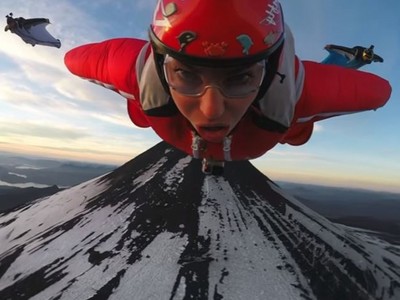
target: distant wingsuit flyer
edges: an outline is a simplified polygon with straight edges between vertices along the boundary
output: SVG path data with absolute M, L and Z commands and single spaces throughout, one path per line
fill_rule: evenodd
M 344 66 L 344 67 L 357 69 L 367 64 L 374 62 L 383 62 L 383 58 L 373 52 L 374 46 L 373 44 L 368 48 L 357 46 L 350 48 L 343 46 L 329 44 L 324 47 L 330 53 L 321 63 L 328 64 L 334 64 Z
M 73 74 L 111 89 L 126 98 L 129 117 L 135 125 L 141 127 L 151 127 L 164 141 L 196 158 L 203 159 L 203 171 L 215 174 L 223 170 L 223 161 L 248 160 L 259 157 L 278 144 L 302 145 L 311 138 L 314 122 L 336 116 L 376 109 L 385 105 L 391 94 L 391 87 L 388 81 L 376 75 L 354 69 L 373 61 L 382 61 L 373 52 L 373 48 L 330 46 L 325 47 L 330 53 L 325 63 L 300 60 L 295 53 L 294 40 L 289 27 L 284 23 L 281 5 L 277 0 L 253 0 L 251 6 L 241 0 L 218 1 L 206 0 L 180 1 L 165 0 L 158 1 L 149 30 L 149 41 L 133 38 L 119 38 L 78 46 L 65 54 L 65 64 Z
M 7 24 L 4 29 L 6 32 L 9 31 L 14 34 L 18 35 L 24 42 L 33 46 L 37 45 L 41 45 L 54 47 L 59 48 L 61 47 L 61 41 L 55 38 L 47 31 L 46 26 L 50 24 L 49 19 L 45 18 L 34 18 L 26 19 L 22 17 L 14 18 L 12 12 L 6 16 Z

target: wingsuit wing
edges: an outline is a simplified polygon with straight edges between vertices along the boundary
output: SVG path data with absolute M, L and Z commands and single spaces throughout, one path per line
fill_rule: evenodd
M 293 145 L 301 145 L 307 142 L 312 135 L 314 122 L 337 116 L 378 109 L 386 104 L 390 97 L 392 89 L 388 81 L 374 74 L 358 70 L 348 69 L 335 65 L 328 65 L 310 61 L 302 61 L 306 75 L 301 96 L 297 105 L 293 123 L 285 137 L 281 142 Z
M 373 51 L 374 46 L 372 44 L 369 48 L 358 46 L 351 48 L 343 46 L 329 44 L 324 47 L 330 54 L 320 63 L 305 61 L 302 62 L 306 75 L 307 80 L 305 80 L 302 93 L 298 103 L 293 123 L 281 143 L 287 143 L 293 145 L 301 145 L 307 142 L 313 133 L 314 122 L 336 116 L 371 110 L 375 110 L 380 107 L 386 104 L 390 97 L 391 93 L 391 87 L 389 82 L 379 76 L 369 73 L 356 70 L 344 70 L 342 67 L 349 69 L 358 69 L 365 65 L 374 62 L 383 62 L 383 59 Z
M 150 126 L 139 102 L 139 90 L 136 75 L 136 63 L 142 49 L 149 49 L 150 47 L 145 48 L 148 43 L 142 40 L 130 38 L 117 38 L 98 43 L 87 44 L 73 49 L 66 53 L 64 60 L 66 65 L 70 72 L 80 77 L 105 87 L 118 93 L 127 99 L 128 112 L 131 119 L 134 124 L 140 127 L 148 127 Z
M 52 36 L 47 30 L 46 27 L 50 23 L 49 19 L 43 18 L 34 18 L 30 19 L 18 18 L 13 18 L 11 21 L 9 16 L 7 20 L 8 24 L 5 30 L 9 30 L 13 33 L 17 35 L 26 43 L 30 44 L 34 46 L 38 44 L 41 45 L 50 46 L 60 48 L 61 46 L 61 41 Z

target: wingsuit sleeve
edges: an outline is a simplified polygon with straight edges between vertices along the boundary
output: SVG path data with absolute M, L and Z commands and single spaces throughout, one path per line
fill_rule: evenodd
M 386 104 L 390 97 L 391 93 L 391 87 L 388 81 L 374 74 L 358 70 L 350 69 L 332 65 L 325 65 L 320 63 L 308 61 L 303 61 L 305 72 L 305 77 L 303 90 L 296 109 L 296 122 L 303 122 L 311 120 L 316 121 L 334 116 L 370 110 L 375 110 Z
M 149 127 L 147 119 L 140 105 L 139 96 L 139 89 L 136 74 L 136 63 L 141 51 L 147 43 L 146 41 L 132 38 L 118 38 L 96 43 L 88 44 L 76 47 L 66 53 L 64 60 L 67 69 L 73 74 L 82 78 L 103 86 L 120 94 L 126 98 L 129 109 L 129 115 L 134 124 L 140 127 Z
M 314 122 L 336 116 L 371 110 L 375 110 L 385 105 L 389 99 L 391 94 L 391 87 L 388 81 L 374 74 L 358 70 L 346 68 L 334 65 L 327 65 L 315 62 L 307 61 L 303 61 L 305 73 L 304 83 L 301 95 L 296 106 L 294 118 L 291 126 L 281 143 L 288 143 L 292 145 L 301 145 L 308 141 L 312 134 Z

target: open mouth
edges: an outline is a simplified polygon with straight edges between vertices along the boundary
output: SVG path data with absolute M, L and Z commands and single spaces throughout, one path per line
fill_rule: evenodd
M 198 132 L 201 137 L 206 140 L 210 142 L 218 143 L 223 141 L 224 137 L 228 134 L 229 130 L 229 126 L 224 126 L 220 125 L 222 126 L 202 126 L 198 127 Z

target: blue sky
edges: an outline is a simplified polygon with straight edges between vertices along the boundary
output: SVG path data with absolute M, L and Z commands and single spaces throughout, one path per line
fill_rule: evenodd
M 25 43 L 15 35 L 0 29 L 0 151 L 4 151 L 86 161 L 122 164 L 159 142 L 159 138 L 149 129 L 136 128 L 130 121 L 126 111 L 125 99 L 110 91 L 75 77 L 66 70 L 63 61 L 64 54 L 72 48 L 84 44 L 117 37 L 132 37 L 147 38 L 146 31 L 151 20 L 156 0 L 123 1 L 101 0 L 94 1 L 42 0 L 33 1 L 3 0 L 0 4 L 0 10 L 3 16 L 11 12 L 16 16 L 49 18 L 52 24 L 47 27 L 48 31 L 63 42 L 60 49 L 41 46 L 33 47 Z M 375 44 L 375 51 L 385 59 L 384 63 L 365 66 L 363 70 L 383 77 L 391 82 L 393 90 L 391 99 L 386 106 L 376 111 L 343 116 L 319 122 L 311 139 L 307 144 L 299 147 L 279 145 L 262 157 L 251 162 L 271 179 L 329 185 L 359 187 L 370 189 L 400 192 L 400 140 L 398 132 L 400 125 L 399 77 L 400 21 L 398 17 L 400 1 L 388 0 L 379 3 L 375 1 L 315 0 L 292 1 L 282 0 L 286 22 L 291 26 L 296 42 L 296 52 L 302 60 L 322 61 L 328 53 L 322 48 L 327 44 L 338 44 L 348 46 Z

